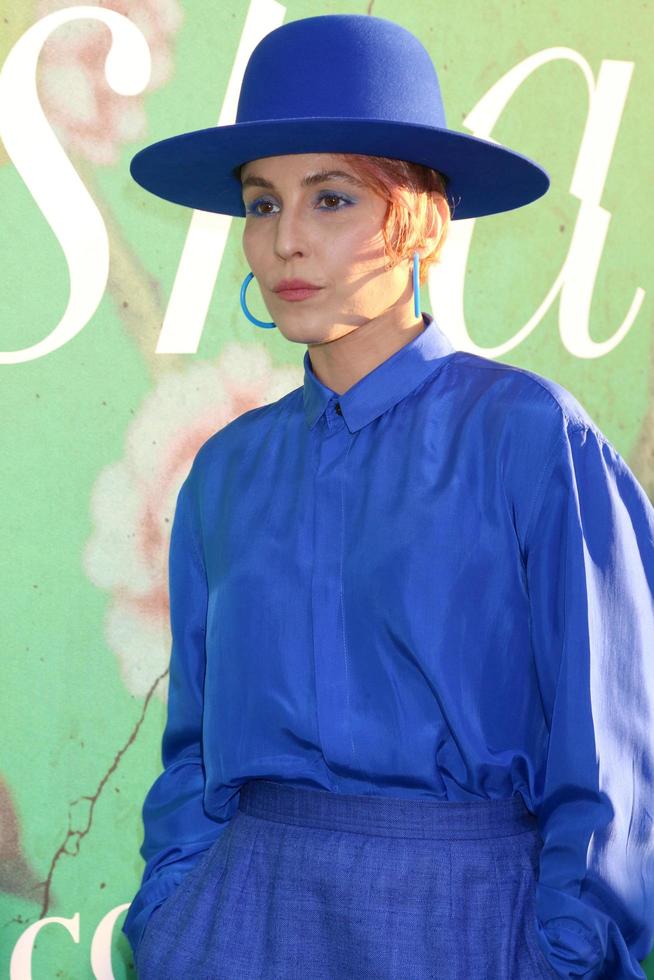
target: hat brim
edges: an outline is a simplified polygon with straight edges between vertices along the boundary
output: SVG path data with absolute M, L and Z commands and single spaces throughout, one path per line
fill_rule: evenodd
M 135 154 L 130 163 L 130 173 L 137 183 L 150 192 L 164 199 L 190 208 L 245 218 L 240 181 L 234 170 L 248 161 L 272 156 L 302 153 L 352 153 L 389 157 L 422 164 L 440 171 L 448 178 L 447 189 L 453 220 L 484 216 L 519 208 L 541 197 L 549 189 L 550 179 L 546 171 L 533 160 L 498 143 L 447 129 L 381 120 L 312 118 L 247 122 L 202 129 L 173 136 L 147 146 Z

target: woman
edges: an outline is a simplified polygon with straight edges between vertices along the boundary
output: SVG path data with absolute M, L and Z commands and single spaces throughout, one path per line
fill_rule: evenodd
M 306 346 L 303 387 L 238 417 L 203 444 L 179 493 L 170 545 L 171 655 L 168 718 L 162 746 L 163 769 L 144 802 L 143 881 L 123 924 L 143 978 L 440 978 L 635 978 L 654 940 L 651 803 L 654 786 L 654 509 L 626 464 L 570 392 L 534 373 L 454 349 L 431 316 L 419 312 L 419 285 L 440 253 L 451 219 L 491 214 L 529 204 L 549 187 L 543 168 L 512 150 L 447 129 L 434 66 L 420 41 L 390 20 L 360 15 L 329 15 L 294 21 L 268 34 L 254 50 L 244 75 L 236 124 L 173 137 L 140 151 L 131 165 L 134 177 L 152 192 L 176 203 L 246 218 L 242 244 L 250 269 L 240 301 L 248 319 Z M 273 320 L 260 322 L 248 310 L 244 292 L 254 274 Z

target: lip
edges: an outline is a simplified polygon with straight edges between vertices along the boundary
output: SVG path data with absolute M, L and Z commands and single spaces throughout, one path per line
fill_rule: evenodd
M 306 299 L 316 295 L 320 291 L 321 287 L 311 287 L 309 288 L 300 288 L 292 289 L 276 290 L 276 294 L 282 299 L 293 302 Z
M 322 288 L 315 284 L 300 278 L 291 278 L 289 279 L 283 279 L 279 281 L 274 289 L 275 292 L 292 290 L 307 289 L 313 289 Z

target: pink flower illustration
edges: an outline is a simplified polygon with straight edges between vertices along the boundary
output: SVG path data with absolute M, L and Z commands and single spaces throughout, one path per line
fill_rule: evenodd
M 39 95 L 45 114 L 63 146 L 77 153 L 93 164 L 111 166 L 118 162 L 121 145 L 144 138 L 147 130 L 147 121 L 142 96 L 125 97 L 114 92 L 106 81 L 104 63 L 111 41 L 110 32 L 104 24 L 86 17 L 57 27 L 44 46 L 39 60 L 38 79 Z M 130 19 L 142 32 L 150 48 L 152 59 L 152 76 L 145 92 L 153 91 L 169 80 L 173 72 L 171 43 L 183 20 L 184 14 L 177 0 L 111 0 L 111 4 L 95 3 L 98 7 L 107 6 Z M 40 0 L 35 12 L 39 19 L 54 11 L 71 6 L 67 0 Z
M 83 554 L 84 571 L 94 584 L 112 594 L 105 619 L 105 639 L 117 658 L 121 676 L 129 692 L 144 697 L 168 665 L 170 652 L 168 585 L 168 547 L 177 494 L 199 447 L 214 433 L 245 411 L 276 400 L 303 383 L 303 370 L 296 367 L 273 367 L 267 350 L 258 344 L 246 345 L 231 343 L 225 347 L 217 363 L 195 363 L 183 372 L 168 372 L 145 398 L 139 412 L 127 429 L 124 458 L 105 467 L 99 474 L 92 492 L 90 504 L 94 527 Z M 155 691 L 165 701 L 168 687 L 166 676 Z

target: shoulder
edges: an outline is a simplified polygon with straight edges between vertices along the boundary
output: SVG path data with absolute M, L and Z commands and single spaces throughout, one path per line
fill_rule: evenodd
M 191 467 L 191 474 L 202 483 L 218 470 L 223 473 L 234 453 L 238 453 L 240 458 L 249 452 L 253 452 L 281 415 L 295 407 L 297 399 L 302 396 L 302 387 L 291 390 L 273 402 L 253 408 L 232 419 L 206 439 L 196 451 Z
M 477 454 L 482 449 L 501 483 L 521 549 L 525 552 L 529 532 L 541 502 L 546 497 L 550 474 L 558 467 L 563 483 L 571 464 L 573 444 L 584 442 L 599 445 L 607 442 L 589 412 L 574 394 L 558 382 L 534 371 L 458 350 L 452 360 L 448 383 L 454 400 L 453 416 L 460 428 L 470 419 L 474 436 L 468 443 Z
M 519 435 L 531 434 L 540 440 L 554 442 L 560 439 L 566 431 L 576 428 L 590 429 L 601 438 L 605 438 L 589 412 L 573 393 L 554 380 L 531 370 L 464 351 L 456 351 L 450 360 L 449 369 L 450 383 L 470 404 L 492 413 L 497 422 Z

